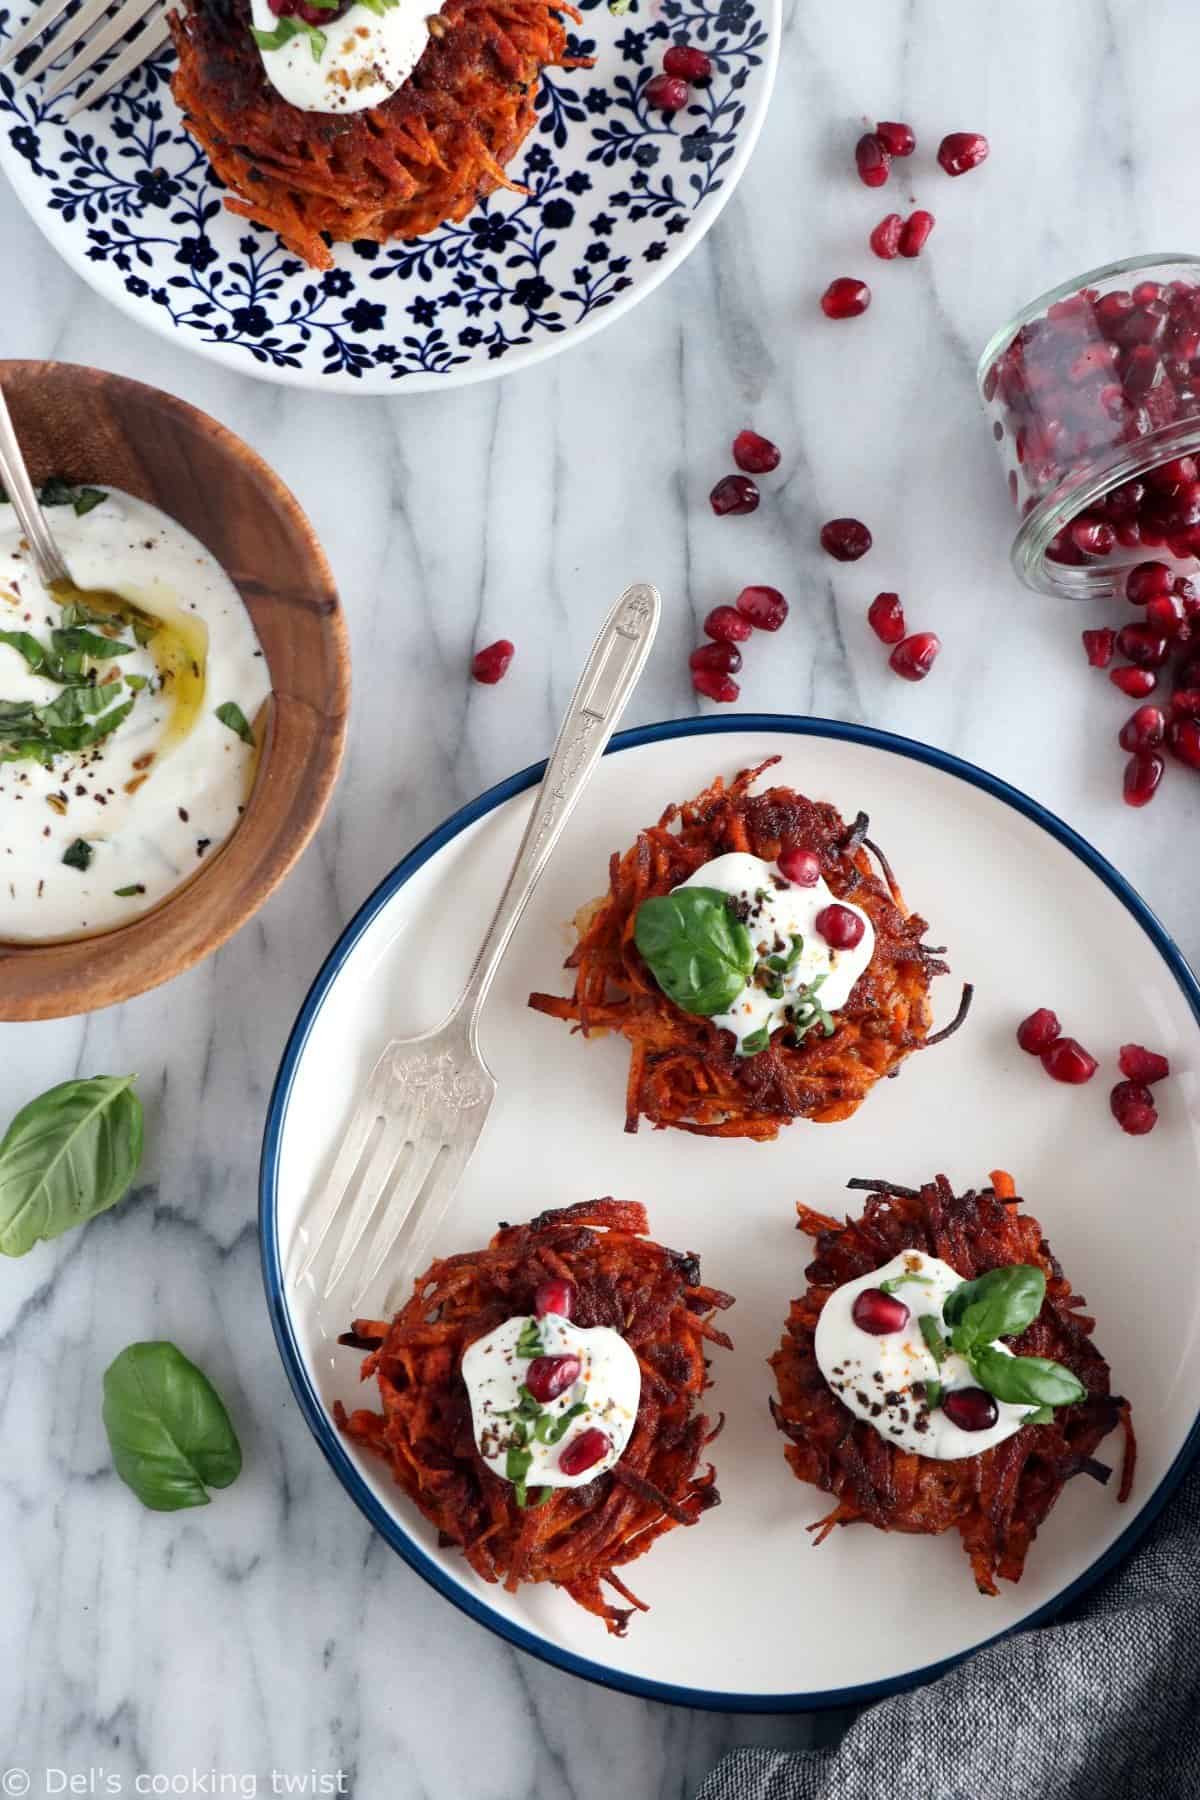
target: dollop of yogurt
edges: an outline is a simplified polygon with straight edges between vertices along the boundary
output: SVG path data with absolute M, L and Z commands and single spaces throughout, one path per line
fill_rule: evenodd
M 775 865 L 750 853 L 724 853 L 703 865 L 680 886 L 710 888 L 730 896 L 760 959 L 795 957 L 790 968 L 779 972 L 778 993 L 773 994 L 757 974 L 743 989 L 727 1012 L 715 1015 L 712 1023 L 733 1033 L 741 1049 L 746 1039 L 806 1016 L 796 1010 L 807 990 L 830 1015 L 843 1007 L 874 952 L 875 934 L 868 914 L 846 901 L 838 901 L 822 877 L 809 887 L 792 884 Z M 816 928 L 816 916 L 835 901 L 862 919 L 865 929 L 857 945 L 839 950 L 827 943 Z
M 985 1430 L 965 1431 L 955 1424 L 939 1406 L 929 1407 L 924 1396 L 927 1382 L 940 1382 L 943 1392 L 978 1385 L 965 1358 L 951 1350 L 939 1366 L 926 1344 L 919 1323 L 921 1315 L 932 1315 L 945 1336 L 950 1336 L 942 1315 L 946 1299 L 965 1279 L 945 1261 L 915 1249 L 902 1252 L 888 1264 L 837 1288 L 824 1303 L 816 1329 L 813 1349 L 823 1377 L 845 1406 L 897 1448 L 934 1459 L 951 1461 L 980 1454 L 1016 1434 L 1036 1407 L 996 1400 L 997 1421 Z M 909 1320 L 902 1330 L 876 1336 L 858 1327 L 851 1313 L 859 1294 L 887 1282 L 897 1283 L 892 1292 L 909 1307 Z M 999 1341 L 993 1347 L 1007 1356 L 1013 1352 Z
M 284 41 L 269 46 L 255 36 L 267 79 L 285 101 L 300 111 L 324 113 L 353 113 L 381 105 L 405 83 L 423 54 L 429 35 L 428 17 L 439 9 L 434 0 L 378 0 L 378 10 L 358 1 L 340 16 L 324 18 L 319 26 L 299 29 Z M 251 25 L 256 34 L 278 39 L 283 21 L 273 13 L 267 0 L 251 0 Z
M 641 1390 L 641 1372 L 635 1353 L 619 1332 L 607 1327 L 580 1327 L 554 1312 L 539 1318 L 518 1314 L 470 1346 L 463 1357 L 462 1374 L 469 1394 L 476 1447 L 492 1472 L 508 1480 L 509 1451 L 516 1445 L 531 1456 L 523 1481 L 526 1487 L 579 1488 L 614 1467 L 624 1452 L 636 1422 Z M 541 1406 L 536 1420 L 517 1420 L 522 1388 L 533 1357 L 569 1355 L 579 1358 L 579 1377 L 563 1393 Z M 596 1426 L 608 1436 L 610 1446 L 603 1457 L 572 1477 L 559 1465 L 562 1454 L 577 1435 Z

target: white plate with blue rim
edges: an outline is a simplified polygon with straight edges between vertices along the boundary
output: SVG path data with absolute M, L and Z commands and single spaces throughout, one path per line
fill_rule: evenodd
M 761 127 L 774 79 L 781 26 L 781 0 L 636 0 L 618 17 L 604 0 L 580 0 L 583 21 L 570 35 L 570 55 L 595 57 L 592 69 L 546 70 L 540 84 L 537 123 L 508 171 L 529 193 L 497 193 L 481 201 L 464 220 L 405 243 L 336 245 L 334 268 L 322 274 L 306 266 L 271 233 L 227 213 L 205 157 L 184 129 L 169 87 L 175 52 L 165 48 L 97 105 L 65 124 L 72 89 L 47 106 L 40 98 L 45 77 L 21 86 L 0 72 L 0 163 L 29 214 L 77 273 L 140 322 L 184 346 L 247 373 L 294 385 L 376 394 L 449 387 L 509 372 L 562 350 L 629 310 L 677 267 L 714 221 L 744 170 Z M 672 41 L 688 41 L 710 54 L 715 74 L 676 115 L 649 108 L 643 91 Z M 0 49 L 32 12 L 35 0 L 2 0 Z
M 348 1299 L 324 1308 L 284 1276 L 296 1227 L 381 1042 L 434 1024 L 462 983 L 524 823 L 540 768 L 516 774 L 455 815 L 407 856 L 364 905 L 332 951 L 298 1017 L 275 1086 L 264 1139 L 260 1217 L 266 1290 L 278 1343 L 305 1418 L 349 1496 L 414 1569 L 466 1614 L 556 1666 L 639 1695 L 703 1707 L 774 1711 L 850 1704 L 923 1679 L 999 1634 L 1046 1618 L 1113 1566 L 1164 1504 L 1199 1442 L 1200 1250 L 1195 1197 L 1200 1188 L 1200 987 L 1164 930 L 1122 877 L 1064 823 L 984 771 L 911 741 L 831 721 L 746 716 L 662 724 L 618 736 L 600 766 L 510 947 L 482 1019 L 483 1050 L 500 1084 L 494 1111 L 436 1248 L 447 1253 L 485 1245 L 499 1221 L 607 1193 L 644 1202 L 658 1241 L 700 1254 L 704 1280 L 733 1292 L 733 1352 L 713 1352 L 710 1408 L 728 1419 L 713 1451 L 723 1503 L 692 1528 L 669 1533 L 631 1572 L 649 1610 L 618 1640 L 558 1591 L 528 1586 L 512 1596 L 477 1579 L 404 1500 L 384 1467 L 341 1438 L 330 1419 L 333 1401 L 365 1405 L 357 1354 L 336 1345 Z M 954 1013 L 961 979 L 977 985 L 967 1026 L 875 1089 L 852 1120 L 824 1127 L 798 1122 L 768 1146 L 622 1128 L 627 1052 L 619 1037 L 586 1043 L 526 1006 L 531 989 L 561 990 L 574 910 L 606 887 L 608 858 L 671 803 L 774 753 L 783 759 L 770 777 L 871 820 L 871 831 L 953 968 L 934 988 L 938 1023 Z M 771 1355 L 812 1251 L 794 1225 L 798 1199 L 823 1212 L 862 1211 L 846 1180 L 865 1175 L 913 1185 L 944 1171 L 957 1191 L 983 1184 L 995 1166 L 1007 1167 L 1097 1323 L 1096 1340 L 1134 1414 L 1140 1452 L 1131 1499 L 1083 1476 L 1069 1482 L 1029 1554 L 1022 1580 L 992 1599 L 979 1595 L 956 1533 L 916 1538 L 851 1526 L 816 1546 L 807 1527 L 828 1510 L 828 1498 L 793 1478 L 768 1410 Z M 1173 1075 L 1157 1090 L 1161 1121 L 1149 1137 L 1124 1137 L 1108 1112 L 1118 1045 L 1134 1039 L 1169 1054 Z M 1102 1062 L 1085 1088 L 1058 1086 L 1014 1042 L 1018 1019 L 1044 1003 Z M 1118 1464 L 1119 1432 L 1099 1452 Z

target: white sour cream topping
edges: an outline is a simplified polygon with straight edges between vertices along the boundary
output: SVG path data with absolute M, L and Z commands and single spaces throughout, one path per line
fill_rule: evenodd
M 912 1392 L 913 1382 L 941 1381 L 944 1391 L 978 1385 L 964 1357 L 951 1351 L 939 1369 L 922 1336 L 918 1321 L 921 1314 L 933 1314 L 947 1337 L 942 1308 L 947 1298 L 965 1280 L 947 1262 L 917 1250 L 906 1250 L 884 1266 L 833 1291 L 821 1310 L 814 1338 L 814 1353 L 825 1380 L 852 1413 L 871 1424 L 889 1444 L 937 1460 L 955 1460 L 980 1454 L 1016 1434 L 1035 1407 L 997 1401 L 997 1423 L 982 1431 L 963 1431 L 938 1406 L 931 1410 Z M 852 1309 L 858 1294 L 910 1272 L 925 1277 L 927 1282 L 904 1282 L 894 1294 L 910 1308 L 910 1318 L 902 1331 L 876 1336 L 862 1330 L 853 1320 Z M 1013 1352 L 998 1340 L 993 1347 L 1007 1356 Z
M 256 751 L 215 716 L 215 707 L 233 701 L 251 726 L 271 690 L 267 666 L 241 596 L 207 549 L 165 514 L 132 497 L 107 489 L 108 498 L 81 518 L 68 505 L 51 509 L 50 522 L 79 589 L 104 589 L 163 621 L 165 629 L 138 646 L 128 623 L 113 619 L 130 650 L 95 665 L 98 679 L 112 674 L 113 694 L 132 708 L 111 734 L 86 750 L 59 753 L 48 768 L 33 760 L 0 761 L 0 941 L 34 941 L 96 933 L 128 922 L 155 905 L 196 872 L 238 824 L 256 767 Z M 28 633 L 46 647 L 63 620 L 62 604 L 42 585 L 10 506 L 0 504 L 0 630 Z M 33 672 L 18 648 L 0 643 L 0 701 L 50 705 L 68 689 Z M 80 839 L 92 854 L 86 870 L 64 864 L 63 854 Z
M 867 913 L 845 901 L 838 901 L 822 877 L 811 888 L 789 884 L 776 865 L 748 853 L 726 853 L 703 865 L 680 886 L 710 888 L 732 896 L 749 910 L 745 922 L 759 957 L 790 953 L 794 935 L 803 938 L 803 949 L 794 967 L 782 974 L 783 996 L 772 999 L 763 987 L 749 983 L 727 1012 L 713 1016 L 713 1023 L 732 1032 L 740 1042 L 766 1026 L 770 1032 L 783 1023 L 801 991 L 823 976 L 815 997 L 831 1015 L 843 1006 L 874 953 L 875 933 Z M 864 935 L 853 948 L 840 950 L 828 945 L 815 926 L 818 914 L 833 902 L 845 906 L 864 921 Z
M 318 26 L 326 41 L 319 59 L 313 57 L 313 37 L 303 30 L 275 49 L 258 47 L 268 81 L 289 105 L 306 112 L 351 113 L 381 105 L 407 81 L 425 49 L 429 34 L 427 18 L 438 11 L 439 0 L 398 0 L 378 14 L 362 4 L 353 4 L 344 15 Z M 252 27 L 270 33 L 282 23 L 272 12 L 267 0 L 251 0 Z
M 561 1395 L 544 1404 L 543 1412 L 556 1421 L 578 1402 L 586 1409 L 573 1419 L 558 1442 L 544 1445 L 531 1430 L 526 1447 L 533 1457 L 524 1481 L 531 1492 L 539 1486 L 570 1488 L 582 1486 L 614 1467 L 623 1453 L 636 1423 L 641 1387 L 641 1372 L 635 1353 L 619 1332 L 607 1327 L 581 1328 L 556 1313 L 539 1318 L 516 1315 L 470 1346 L 463 1358 L 462 1373 L 469 1394 L 475 1439 L 481 1457 L 495 1474 L 507 1479 L 506 1465 L 514 1421 L 503 1416 L 517 1407 L 531 1359 L 516 1355 L 516 1347 L 526 1327 L 536 1327 L 544 1355 L 574 1354 L 580 1361 L 579 1379 Z M 600 1427 L 611 1441 L 607 1455 L 576 1476 L 567 1475 L 558 1464 L 563 1451 L 583 1430 Z

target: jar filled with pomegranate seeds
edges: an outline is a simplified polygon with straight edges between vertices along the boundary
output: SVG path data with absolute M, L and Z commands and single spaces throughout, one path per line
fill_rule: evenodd
M 1152 557 L 1193 567 L 1200 556 L 1200 256 L 1160 255 L 1116 262 L 1065 283 L 1034 301 L 993 337 L 980 360 L 978 382 L 1020 521 L 1012 552 L 1013 566 L 1026 585 L 1043 592 L 1085 599 L 1120 592 L 1127 567 Z

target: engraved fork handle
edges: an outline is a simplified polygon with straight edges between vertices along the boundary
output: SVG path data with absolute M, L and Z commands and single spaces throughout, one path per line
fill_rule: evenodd
M 3 393 L 0 387 L 0 478 L 34 555 L 40 577 L 47 585 L 60 580 L 70 580 L 69 572 L 47 525 L 33 488 Z
M 636 584 L 625 591 L 608 616 L 595 642 L 568 707 L 506 885 L 465 988 L 446 1024 L 465 1014 L 468 1043 L 475 1052 L 478 1019 L 503 953 L 565 826 L 621 716 L 645 664 L 659 624 L 662 603 L 658 591 L 650 584 Z

